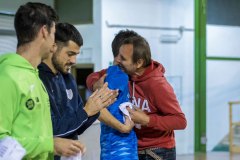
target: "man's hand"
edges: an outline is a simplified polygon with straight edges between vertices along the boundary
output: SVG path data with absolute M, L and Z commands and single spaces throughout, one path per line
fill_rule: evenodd
M 130 109 L 128 106 L 127 109 L 129 112 L 130 116 L 132 120 L 133 121 L 138 124 L 140 124 L 144 126 L 147 126 L 150 120 L 150 117 L 140 109 L 138 107 L 134 106 L 133 105 L 133 109 Z
M 100 79 L 93 84 L 93 91 L 97 91 L 95 90 L 102 88 L 103 84 L 104 86 L 104 81 L 107 75 L 108 74 L 104 74 Z
M 78 141 L 79 140 L 74 140 L 57 137 L 54 137 L 54 154 L 60 156 L 64 156 L 68 157 L 70 156 L 74 156 L 80 152 L 82 153 L 80 154 L 83 154 L 87 151 L 86 150 L 85 146 Z
M 100 90 L 97 89 L 89 98 L 84 108 L 84 109 L 88 115 L 89 116 L 91 116 L 97 113 L 102 109 L 110 105 L 116 101 L 116 97 L 118 96 L 118 90 L 111 90 L 107 87 L 108 85 L 109 84 L 105 83 L 104 84 Z

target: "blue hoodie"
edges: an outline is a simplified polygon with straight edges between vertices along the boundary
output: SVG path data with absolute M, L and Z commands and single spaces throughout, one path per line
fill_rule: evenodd
M 101 147 L 101 160 L 138 160 L 137 145 L 137 139 L 134 130 L 133 130 L 129 133 L 122 133 L 102 123 L 101 124 L 101 135 L 100 139 Z M 112 66 L 107 69 L 107 76 L 105 80 L 108 84 L 108 88 L 115 90 L 115 89 L 119 89 L 119 95 L 114 103 L 108 107 L 109 112 L 117 119 L 122 123 L 124 123 L 124 118 L 123 114 L 119 108 L 119 105 L 124 102 L 128 102 L 129 101 L 128 80 L 128 76 L 117 66 Z

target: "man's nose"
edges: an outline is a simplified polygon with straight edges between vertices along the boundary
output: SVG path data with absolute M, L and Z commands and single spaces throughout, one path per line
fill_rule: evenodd
M 76 64 L 76 55 L 70 57 L 70 61 L 72 64 Z

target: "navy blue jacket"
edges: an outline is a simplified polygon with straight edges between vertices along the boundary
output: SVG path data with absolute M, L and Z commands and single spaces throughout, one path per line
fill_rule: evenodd
M 99 113 L 93 116 L 89 117 L 83 108 L 84 106 L 83 102 L 79 94 L 76 82 L 72 74 L 62 74 L 60 73 L 54 74 L 46 64 L 42 63 L 38 67 L 39 71 L 39 75 L 46 88 L 49 95 L 51 109 L 51 113 L 53 128 L 53 132 L 54 136 L 62 137 L 72 139 L 77 139 L 77 135 L 82 133 L 99 117 Z

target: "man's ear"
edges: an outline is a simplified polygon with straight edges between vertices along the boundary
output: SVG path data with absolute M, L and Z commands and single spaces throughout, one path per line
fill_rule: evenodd
M 144 62 L 144 60 L 142 59 L 138 59 L 136 65 L 137 63 L 137 68 L 141 68 L 143 66 Z
M 44 39 L 46 38 L 49 33 L 48 34 L 48 30 L 46 26 L 47 25 L 43 25 L 40 30 L 41 33 Z
M 51 48 L 50 51 L 50 52 L 55 53 L 56 52 L 58 47 L 56 43 L 54 43 Z

